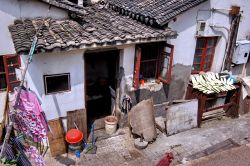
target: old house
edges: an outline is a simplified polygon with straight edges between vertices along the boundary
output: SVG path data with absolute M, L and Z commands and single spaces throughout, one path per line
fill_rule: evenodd
M 116 13 L 102 7 L 86 7 L 78 6 L 68 1 L 62 2 L 53 1 L 49 2 L 45 1 L 2 1 L 1 9 L 2 15 L 5 19 L 4 26 L 1 26 L 2 32 L 6 39 L 5 47 L 2 50 L 1 55 L 4 68 L 2 82 L 7 84 L 1 84 L 1 89 L 6 89 L 7 85 L 10 91 L 20 83 L 20 76 L 23 71 L 28 55 L 33 38 L 37 34 L 38 39 L 35 52 L 32 62 L 29 66 L 25 80 L 25 87 L 29 88 L 35 92 L 42 103 L 42 107 L 48 119 L 49 120 L 67 116 L 67 112 L 77 110 L 84 110 L 86 118 L 86 107 L 88 111 L 87 116 L 88 121 L 111 114 L 111 98 L 110 89 L 116 89 L 118 69 L 122 67 L 125 75 L 133 75 L 134 69 L 135 45 L 140 44 L 145 48 L 149 44 L 153 45 L 157 53 L 150 51 L 154 54 L 157 54 L 164 49 L 167 38 L 171 38 L 176 36 L 176 32 L 170 29 L 164 29 L 154 28 L 123 17 Z M 172 55 L 170 51 L 166 58 L 168 58 Z M 7 5 L 9 10 L 5 10 Z M 5 32 L 9 30 L 12 33 Z M 86 119 L 82 119 L 84 120 L 86 125 Z
M 240 6 L 241 19 L 237 36 L 237 40 L 249 39 L 249 12 L 246 8 L 249 4 L 248 0 L 222 2 L 218 0 L 192 0 L 176 1 L 168 0 L 150 1 L 138 0 L 134 1 L 124 0 L 111 0 L 93 5 L 82 6 L 82 1 L 72 2 L 64 0 L 43 0 L 39 1 L 31 0 L 16 1 L 18 0 L 7 1 L 1 0 L 0 11 L 2 20 L 0 35 L 3 39 L 0 44 L 1 85 L 0 89 L 6 89 L 7 84 L 10 90 L 19 84 L 18 79 L 26 61 L 34 35 L 37 34 L 38 39 L 32 63 L 30 63 L 25 81 L 25 86 L 31 89 L 36 93 L 49 120 L 67 116 L 67 112 L 77 110 L 84 110 L 88 120 L 92 120 L 111 114 L 111 91 L 120 88 L 120 95 L 129 94 L 135 104 L 141 100 L 153 97 L 155 104 L 160 104 L 170 100 L 183 98 L 191 73 L 202 71 L 209 71 L 218 72 L 222 71 L 230 33 L 231 24 L 234 14 L 230 12 L 233 6 Z
M 175 46 L 173 61 L 172 78 L 172 84 L 169 89 L 169 99 L 179 99 L 183 97 L 186 88 L 185 83 L 188 80 L 191 73 L 196 73 L 199 71 L 209 71 L 218 72 L 223 71 L 227 44 L 230 36 L 231 23 L 234 17 L 231 12 L 234 5 L 240 7 L 241 18 L 237 35 L 237 41 L 249 39 L 249 29 L 247 28 L 249 25 L 249 13 L 246 9 L 250 2 L 242 0 L 221 1 L 216 0 L 200 1 L 179 1 L 178 5 L 173 1 L 157 1 L 153 2 L 140 0 L 131 2 L 116 0 L 109 1 L 111 9 L 122 14 L 124 9 L 125 12 L 132 12 L 135 17 L 134 19 L 146 24 L 147 18 L 154 20 L 154 25 L 162 27 L 168 27 L 177 31 L 178 37 L 173 39 L 169 39 L 167 42 Z M 185 11 L 185 9 L 189 8 L 193 7 L 191 10 Z M 207 54 L 202 54 L 207 51 Z

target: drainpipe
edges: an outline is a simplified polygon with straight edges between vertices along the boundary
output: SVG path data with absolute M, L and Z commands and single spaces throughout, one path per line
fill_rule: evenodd
M 213 13 L 214 12 L 216 11 L 218 12 L 222 12 L 224 11 L 229 12 L 229 16 L 232 16 L 233 20 L 232 19 L 230 30 L 227 28 L 223 26 L 217 26 L 219 28 L 223 28 L 227 30 L 228 34 L 228 38 L 227 40 L 225 54 L 223 58 L 223 63 L 221 68 L 221 72 L 222 70 L 226 70 L 230 71 L 231 70 L 232 58 L 234 52 L 234 48 L 236 41 L 238 32 L 239 24 L 241 16 L 240 12 L 240 6 L 238 6 L 232 5 L 230 9 L 226 9 L 212 8 Z M 216 29 L 216 26 L 210 26 L 211 27 L 215 27 Z
M 217 28 L 221 28 L 226 30 L 227 32 L 227 37 L 226 41 L 227 39 L 226 43 L 225 54 L 224 52 L 223 60 L 221 68 L 220 72 L 221 70 L 222 72 L 224 67 L 226 55 L 228 54 L 229 49 L 228 45 L 230 38 L 229 40 L 230 32 L 229 28 L 225 27 L 225 26 L 211 25 L 210 26 L 212 29 Z

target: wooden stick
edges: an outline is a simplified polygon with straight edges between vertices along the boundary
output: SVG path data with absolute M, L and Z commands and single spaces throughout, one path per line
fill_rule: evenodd
M 247 63 L 244 63 L 242 72 L 242 76 L 243 78 L 246 77 L 246 71 Z
M 132 133 L 132 128 L 130 124 L 130 116 L 128 111 L 127 113 L 128 117 L 128 122 L 129 132 L 129 136 L 131 139 Z
M 8 143 L 10 136 L 13 125 L 13 122 L 9 122 L 11 123 L 8 125 L 6 134 L 4 140 L 0 154 L 0 159 L 4 158 L 3 157 L 3 154 L 5 150 L 6 144 Z
M 7 115 L 8 103 L 8 86 L 7 89 L 5 99 L 4 112 L 3 122 L 1 123 L 4 125 L 9 123 L 6 123 L 6 118 L 8 122 L 7 116 L 9 115 Z
M 38 38 L 35 36 L 30 49 L 29 53 L 29 57 L 26 62 L 24 70 L 22 74 L 21 80 L 18 91 L 14 107 L 14 109 L 16 109 L 20 99 L 21 91 L 22 88 L 24 84 L 24 81 L 28 67 L 32 60 L 33 55 L 37 42 Z

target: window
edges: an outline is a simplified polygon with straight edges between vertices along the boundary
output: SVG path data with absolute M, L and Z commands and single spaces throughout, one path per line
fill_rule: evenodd
M 19 86 L 20 82 L 18 79 L 17 81 L 15 69 L 20 67 L 20 57 L 15 55 L 6 55 L 4 56 L 0 56 L 0 90 L 6 90 L 8 86 L 9 91 L 12 91 L 14 87 L 15 87 Z
M 78 0 L 68 0 L 71 2 L 75 4 L 78 4 Z
M 0 90 L 5 90 L 7 88 L 6 75 L 4 64 L 3 56 L 0 56 Z
M 199 37 L 201 38 L 197 38 L 196 48 L 194 58 L 193 64 L 192 71 L 193 74 L 198 73 L 201 71 L 208 72 L 206 71 L 210 71 L 213 60 L 215 49 L 216 44 L 217 40 L 217 37 Z
M 70 91 L 71 87 L 70 89 L 70 75 L 69 73 L 66 73 L 62 74 L 46 75 L 44 75 L 45 94 L 47 94 L 56 93 L 66 91 Z
M 168 83 L 170 82 L 173 53 L 174 48 L 173 45 L 171 45 L 164 43 L 151 43 L 149 44 L 145 44 L 137 45 L 136 50 L 135 62 L 134 83 L 134 87 L 137 88 L 139 87 L 140 80 L 148 81 L 157 79 L 163 82 L 164 83 Z

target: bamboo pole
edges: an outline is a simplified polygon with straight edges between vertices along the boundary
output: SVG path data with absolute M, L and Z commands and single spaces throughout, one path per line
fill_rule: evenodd
M 28 69 L 28 67 L 32 60 L 33 55 L 36 45 L 38 38 L 35 36 L 31 46 L 31 48 L 29 52 L 29 57 L 26 62 L 25 66 L 24 71 L 22 74 L 21 80 L 17 95 L 14 107 L 14 109 L 16 109 L 18 105 L 20 98 L 21 90 L 24 84 L 24 80 L 26 75 L 26 73 Z
M 5 151 L 6 145 L 8 143 L 10 136 L 13 125 L 13 122 L 9 122 L 11 123 L 8 125 L 6 134 L 4 140 L 0 154 L 0 159 L 2 159 L 4 151 Z

